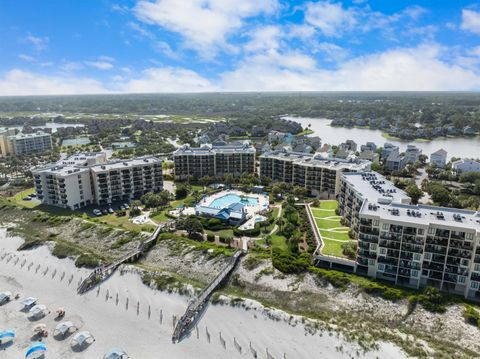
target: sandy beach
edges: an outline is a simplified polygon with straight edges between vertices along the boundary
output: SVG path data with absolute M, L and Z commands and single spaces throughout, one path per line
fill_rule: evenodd
M 334 332 L 310 330 L 304 326 L 302 318 L 291 317 L 282 312 L 267 309 L 255 302 L 247 302 L 248 309 L 226 305 L 211 305 L 198 325 L 198 335 L 195 330 L 190 337 L 178 344 L 172 344 L 173 317 L 182 315 L 188 301 L 188 297 L 153 290 L 143 284 L 137 273 L 126 270 L 122 275 L 119 271 L 99 287 L 82 296 L 77 295 L 76 288 L 79 281 L 87 275 L 90 271 L 76 268 L 70 259 L 57 259 L 51 255 L 48 247 L 44 246 L 28 251 L 17 252 L 16 249 L 23 239 L 7 236 L 5 230 L 0 229 L 0 292 L 6 290 L 20 294 L 20 299 L 30 296 L 38 298 L 38 303 L 46 305 L 52 313 L 37 321 L 30 321 L 21 309 L 20 300 L 15 300 L 0 307 L 0 330 L 13 329 L 17 336 L 13 344 L 1 353 L 1 358 L 10 359 L 23 357 L 32 340 L 33 328 L 37 323 L 46 323 L 50 336 L 44 340 L 48 349 L 45 358 L 102 358 L 105 352 L 112 347 L 122 347 L 133 359 L 167 358 L 172 359 L 195 358 L 200 359 L 254 357 L 250 347 L 257 351 L 259 358 L 406 358 L 402 351 L 390 343 L 380 343 L 378 351 L 358 355 L 359 346 L 345 341 Z M 82 330 L 87 330 L 95 337 L 95 342 L 81 352 L 73 352 L 70 346 L 71 336 L 62 340 L 54 339 L 51 334 L 56 325 L 54 312 L 59 307 L 65 307 L 66 313 L 64 320 L 72 321 Z

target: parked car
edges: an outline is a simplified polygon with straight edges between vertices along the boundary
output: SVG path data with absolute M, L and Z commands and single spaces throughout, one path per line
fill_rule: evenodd
M 131 207 L 126 203 L 123 204 L 123 205 L 125 209 L 129 209 Z
M 108 213 L 113 214 L 114 212 L 114 211 L 110 206 L 108 209 Z
M 102 214 L 102 212 L 98 209 L 94 209 L 93 212 L 93 214 L 97 216 L 101 216 Z
M 31 199 L 31 197 L 27 197 L 29 196 L 25 197 L 22 199 L 25 201 L 30 201 Z
M 109 214 L 108 213 L 108 210 L 106 209 L 101 209 L 101 213 L 105 215 Z
M 119 209 L 123 211 L 124 210 L 126 209 L 123 204 L 121 205 L 120 205 Z

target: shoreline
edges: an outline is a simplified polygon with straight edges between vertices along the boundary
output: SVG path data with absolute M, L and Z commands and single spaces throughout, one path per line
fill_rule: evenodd
M 18 252 L 11 244 L 18 244 L 21 238 L 4 236 L 0 241 L 0 252 L 8 252 L 21 259 L 0 260 L 0 273 L 0 286 L 1 290 L 11 290 L 15 293 L 21 291 L 21 298 L 28 296 L 38 296 L 39 302 L 54 311 L 56 306 L 65 306 L 67 314 L 65 319 L 80 323 L 82 330 L 89 330 L 96 339 L 95 343 L 83 351 L 69 356 L 75 358 L 100 357 L 110 347 L 122 347 L 133 358 L 153 358 L 156 350 L 161 351 L 170 358 L 217 358 L 246 356 L 249 343 L 260 353 L 268 348 L 273 357 L 280 358 L 285 352 L 286 358 L 314 358 L 320 352 L 326 357 L 351 357 L 362 350 L 359 346 L 346 341 L 338 333 L 332 338 L 332 332 L 305 325 L 314 321 L 298 316 L 293 316 L 279 310 L 266 308 L 257 302 L 246 299 L 242 303 L 246 308 L 224 305 L 210 305 L 199 325 L 198 340 L 194 331 L 191 336 L 179 344 L 171 345 L 172 315 L 181 315 L 186 308 L 187 298 L 179 295 L 156 291 L 143 284 L 139 275 L 129 270 L 118 272 L 97 288 L 83 296 L 77 296 L 75 283 L 90 271 L 75 268 L 71 259 L 57 259 L 50 254 L 48 246 L 43 246 L 27 251 Z M 16 358 L 25 351 L 33 324 L 24 318 L 24 313 L 18 312 L 18 303 L 14 301 L 0 308 L 0 318 L 7 318 L 8 322 L 18 334 L 13 346 L 6 350 L 6 359 Z M 364 358 L 374 358 L 379 355 L 397 358 L 406 358 L 392 343 L 380 343 L 380 352 L 372 351 L 360 356 Z M 67 343 L 48 337 L 46 343 L 48 348 L 47 357 L 58 357 L 53 353 L 58 353 L 60 357 L 71 351 Z M 43 263 L 37 274 L 33 273 L 36 266 L 27 271 L 29 262 Z M 40 321 L 50 327 L 53 323 L 50 315 Z M 226 342 L 226 349 L 220 344 L 219 332 Z M 211 343 L 207 342 L 206 327 L 211 334 Z M 242 355 L 234 344 L 242 345 Z M 75 276 L 69 285 L 70 272 Z M 163 317 L 162 325 L 159 321 L 161 313 Z M 11 269 L 17 267 L 14 276 Z M 61 281 L 62 272 L 67 273 Z M 26 258 L 24 268 L 20 267 Z M 50 268 L 44 275 L 45 267 Z

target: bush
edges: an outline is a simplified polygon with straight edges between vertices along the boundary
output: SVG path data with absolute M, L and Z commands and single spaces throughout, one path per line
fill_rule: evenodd
M 287 251 L 283 251 L 278 248 L 272 248 L 272 265 L 277 269 L 283 273 L 289 274 L 290 273 L 300 273 L 305 271 L 309 267 L 311 259 L 309 253 L 293 254 Z
M 445 296 L 439 292 L 436 288 L 432 287 L 427 287 L 422 294 L 412 297 L 411 300 L 415 301 L 421 304 L 425 310 L 435 313 L 442 313 L 446 312 L 446 307 L 447 301 Z
M 464 310 L 464 314 L 463 315 L 467 323 L 472 325 L 478 327 L 480 323 L 480 313 L 474 308 L 470 305 L 466 305 Z
M 214 242 L 215 238 L 215 235 L 211 234 L 207 234 L 207 241 L 212 242 Z
M 68 243 L 61 242 L 57 242 L 54 247 L 52 251 L 52 254 L 58 258 L 62 259 L 71 256 L 75 256 L 81 253 L 80 252 L 80 251 L 72 245 Z
M 78 267 L 92 268 L 96 268 L 100 263 L 100 260 L 92 254 L 90 254 L 84 253 L 79 256 L 75 262 L 75 266 Z

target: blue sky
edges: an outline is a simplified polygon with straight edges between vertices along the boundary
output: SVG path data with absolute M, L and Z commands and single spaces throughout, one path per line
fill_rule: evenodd
M 0 95 L 171 92 L 237 91 L 434 90 L 480 90 L 480 6 L 479 2 L 446 0 L 426 1 L 362 0 L 340 1 L 228 0 L 88 0 L 76 1 L 54 0 L 3 1 L 0 7 Z

